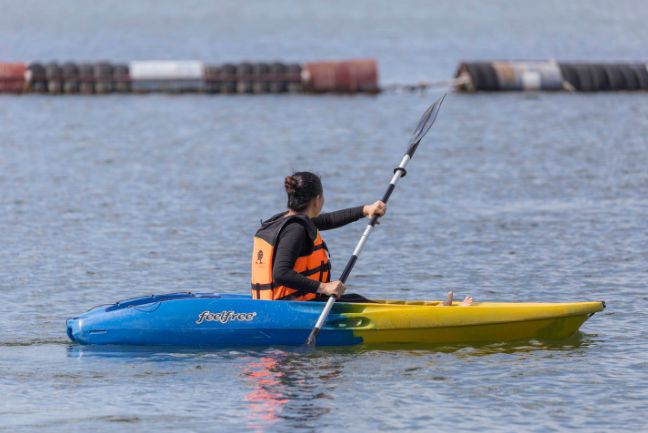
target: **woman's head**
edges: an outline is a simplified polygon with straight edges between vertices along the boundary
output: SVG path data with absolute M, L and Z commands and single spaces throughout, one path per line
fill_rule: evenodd
M 323 190 L 320 177 L 310 172 L 296 172 L 285 178 L 284 184 L 288 197 L 287 207 L 291 210 L 297 212 L 304 212 L 313 202 L 318 215 L 323 205 Z

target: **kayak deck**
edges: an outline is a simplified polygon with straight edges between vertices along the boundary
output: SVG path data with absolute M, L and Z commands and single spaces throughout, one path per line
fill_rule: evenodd
M 100 306 L 67 321 L 67 334 L 72 341 L 83 344 L 166 345 L 205 347 L 303 345 L 325 304 L 314 302 L 269 301 L 253 300 L 249 296 L 207 293 L 173 293 L 131 299 L 106 306 Z M 477 302 L 470 306 L 439 306 L 440 301 L 416 301 L 385 300 L 374 303 L 336 303 L 318 337 L 318 345 L 333 346 L 384 344 L 422 345 L 435 344 L 498 342 L 527 339 L 562 339 L 573 335 L 589 317 L 605 308 L 604 302 L 548 303 L 509 303 Z

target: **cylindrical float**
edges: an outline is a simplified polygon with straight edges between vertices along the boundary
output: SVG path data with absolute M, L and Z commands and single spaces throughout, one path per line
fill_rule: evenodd
M 222 93 L 227 94 L 231 94 L 236 93 L 237 87 L 237 68 L 235 64 L 227 63 L 222 65 L 221 69 L 222 89 Z
M 286 64 L 285 82 L 286 84 L 286 91 L 289 93 L 299 93 L 304 90 L 303 79 L 302 71 L 303 71 L 302 65 L 296 63 Z
M 205 87 L 205 91 L 208 93 L 222 93 L 222 68 L 219 66 L 215 66 L 205 65 L 204 73 Z
M 128 65 L 124 64 L 114 64 L 112 68 L 113 70 L 112 77 L 114 85 L 114 90 L 119 93 L 129 93 L 131 89 L 130 81 L 130 74 Z
M 93 69 L 94 81 L 95 92 L 99 94 L 110 93 L 114 90 L 113 73 L 113 67 L 110 63 L 106 62 L 100 62 L 95 64 Z
M 648 70 L 646 64 L 638 63 L 574 63 L 550 61 L 497 61 L 495 62 L 465 62 L 460 64 L 455 74 L 455 88 L 460 91 L 549 91 L 562 90 L 586 92 L 603 91 L 629 91 L 648 90 Z
M 26 86 L 26 65 L 23 63 L 0 63 L 0 93 L 20 93 L 24 91 Z
M 498 82 L 497 73 L 493 65 L 488 62 L 464 62 L 459 65 L 455 74 L 455 81 L 457 89 L 463 91 L 491 91 L 498 90 Z
M 287 70 L 286 66 L 282 63 L 278 62 L 274 62 L 269 65 L 269 74 L 271 78 L 268 87 L 268 91 L 271 93 L 281 93 L 287 91 Z
M 355 93 L 359 92 L 368 93 L 376 93 L 379 91 L 377 78 L 377 66 L 374 60 L 369 59 L 367 60 L 333 61 L 329 62 L 315 62 L 305 63 L 302 73 L 302 77 L 305 90 L 314 93 L 332 92 L 341 93 Z
M 129 63 L 131 90 L 138 93 L 161 92 L 200 92 L 204 90 L 204 66 L 202 62 L 196 61 L 135 61 Z
M 253 68 L 251 63 L 243 62 L 237 65 L 236 73 L 237 81 L 237 93 L 252 93 L 253 87 Z
M 253 93 L 260 94 L 269 93 L 270 71 L 269 65 L 266 63 L 254 63 L 253 66 Z
M 55 62 L 49 62 L 45 67 L 48 86 L 48 92 L 54 94 L 61 93 L 63 86 L 62 78 L 62 74 L 60 66 Z
M 63 93 L 78 93 L 79 89 L 79 73 L 78 68 L 76 64 L 72 62 L 65 62 L 61 67 L 61 72 L 63 83 Z
M 78 64 L 79 72 L 79 92 L 83 94 L 93 94 L 95 85 L 94 69 L 94 65 L 90 64 Z
M 42 93 L 47 92 L 47 75 L 45 67 L 40 63 L 30 63 L 27 67 L 25 74 L 26 87 L 30 91 L 36 93 Z

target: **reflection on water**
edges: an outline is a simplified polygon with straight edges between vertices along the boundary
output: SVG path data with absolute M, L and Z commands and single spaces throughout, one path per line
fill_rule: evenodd
M 108 360 L 108 368 L 114 368 L 116 361 L 136 370 L 128 374 L 137 377 L 148 375 L 158 377 L 173 374 L 179 369 L 192 365 L 209 374 L 210 368 L 199 367 L 206 364 L 217 370 L 224 364 L 231 362 L 235 368 L 228 379 L 217 379 L 232 383 L 238 376 L 244 383 L 236 386 L 246 390 L 240 402 L 245 406 L 245 421 L 248 429 L 260 432 L 270 429 L 281 431 L 315 431 L 324 416 L 333 410 L 336 388 L 343 379 L 343 364 L 354 356 L 366 352 L 366 349 L 332 348 L 304 351 L 300 348 L 228 349 L 200 350 L 170 347 L 89 346 L 69 345 L 67 349 L 67 357 L 91 362 L 89 368 L 102 368 L 99 361 Z M 216 380 L 215 376 L 209 375 L 208 382 Z M 219 378 L 224 374 L 219 371 Z
M 288 401 L 284 394 L 280 378 L 284 373 L 274 371 L 277 361 L 271 357 L 265 357 L 256 362 L 252 362 L 246 367 L 246 371 L 243 374 L 249 378 L 253 385 L 254 390 L 245 396 L 245 401 L 250 402 L 249 407 L 250 411 L 247 415 L 248 425 L 258 431 L 260 427 L 258 421 L 274 423 L 276 421 L 284 406 Z
M 342 363 L 339 358 L 328 356 L 313 356 L 276 350 L 258 359 L 251 359 L 243 367 L 242 375 L 251 386 L 251 391 L 244 397 L 250 410 L 246 412 L 248 426 L 256 431 L 261 431 L 278 423 L 282 424 L 280 430 L 290 431 L 299 429 L 308 431 L 315 430 L 323 416 L 332 410 L 324 401 L 334 399 L 332 391 L 342 379 Z

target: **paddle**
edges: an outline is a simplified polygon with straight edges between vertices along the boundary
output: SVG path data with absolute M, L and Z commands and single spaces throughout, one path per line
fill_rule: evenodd
M 394 173 L 387 189 L 383 196 L 382 201 L 386 204 L 395 188 L 396 184 L 400 178 L 405 176 L 407 172 L 405 168 L 413 156 L 421 140 L 433 125 L 445 96 L 445 94 L 433 104 L 425 111 L 420 120 L 409 141 L 408 148 L 398 167 L 394 169 Z M 378 216 L 374 214 L 364 231 L 342 273 L 340 280 L 345 284 L 371 231 L 378 221 Z M 330 296 L 306 342 L 306 346 L 314 346 L 316 342 L 316 338 L 325 322 L 335 301 L 335 296 Z

